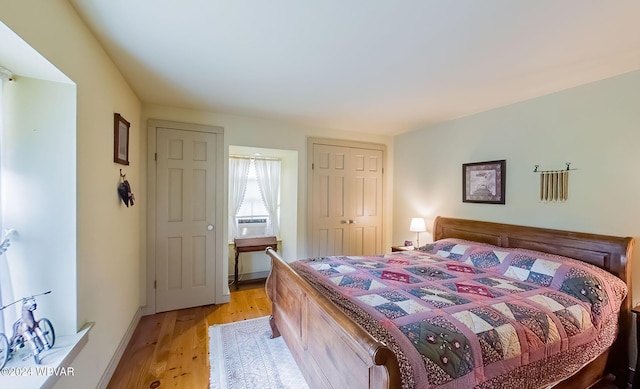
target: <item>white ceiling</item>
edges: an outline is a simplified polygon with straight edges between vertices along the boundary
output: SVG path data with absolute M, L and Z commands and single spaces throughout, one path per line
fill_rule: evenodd
M 453 118 L 468 115 L 640 68 L 640 1 L 632 0 L 324 0 L 309 1 L 289 0 L 69 0 L 93 31 L 143 102 L 288 121 L 308 125 L 392 135 Z

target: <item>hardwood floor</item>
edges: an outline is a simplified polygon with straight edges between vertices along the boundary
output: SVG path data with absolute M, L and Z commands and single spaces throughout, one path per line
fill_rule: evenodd
M 244 285 L 237 291 L 232 287 L 230 303 L 185 309 L 146 316 L 141 319 L 109 384 L 107 389 L 168 388 L 179 388 L 196 389 L 209 387 L 208 337 L 207 332 L 208 326 L 271 315 L 271 304 L 267 296 L 262 283 Z

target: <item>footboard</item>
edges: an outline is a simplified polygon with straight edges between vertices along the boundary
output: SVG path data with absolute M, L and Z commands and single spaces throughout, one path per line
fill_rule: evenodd
M 402 384 L 397 360 L 395 354 L 383 344 L 379 342 L 353 321 L 329 300 L 318 292 L 295 272 L 275 251 L 269 248 L 265 251 L 271 258 L 272 265 L 271 272 L 267 280 L 266 291 L 272 303 L 271 325 L 274 336 L 282 335 L 292 353 L 308 383 L 313 388 L 399 388 Z

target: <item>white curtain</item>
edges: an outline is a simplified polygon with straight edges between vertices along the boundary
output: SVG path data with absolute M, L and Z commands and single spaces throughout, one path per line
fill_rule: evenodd
M 229 212 L 229 235 L 232 239 L 236 237 L 238 233 L 235 217 L 242 203 L 246 189 L 247 183 L 248 173 L 250 165 L 251 159 L 230 157 L 229 160 L 229 204 L 228 208 Z
M 280 189 L 280 184 L 281 164 L 280 160 L 276 160 L 260 159 L 256 158 L 255 163 L 257 179 L 261 193 L 262 198 L 266 208 L 269 213 L 269 224 L 268 228 L 274 236 L 279 236 L 279 221 L 278 212 Z

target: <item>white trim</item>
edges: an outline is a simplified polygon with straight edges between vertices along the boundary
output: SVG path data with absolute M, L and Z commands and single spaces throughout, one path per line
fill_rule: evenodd
M 116 350 L 102 376 L 96 388 L 103 389 L 107 387 L 129 343 L 133 336 L 133 334 L 140 321 L 144 307 L 140 306 L 137 310 L 128 328 L 120 342 Z

